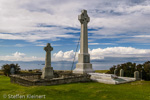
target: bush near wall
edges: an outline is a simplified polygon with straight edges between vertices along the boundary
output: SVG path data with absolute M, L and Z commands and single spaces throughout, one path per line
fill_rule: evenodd
M 21 70 L 19 65 L 17 64 L 6 64 L 2 66 L 1 65 L 2 72 L 3 72 L 5 76 L 9 76 L 10 75 L 10 71 L 11 67 L 14 67 L 15 71 L 15 75 L 16 74 L 20 73 L 20 69 Z

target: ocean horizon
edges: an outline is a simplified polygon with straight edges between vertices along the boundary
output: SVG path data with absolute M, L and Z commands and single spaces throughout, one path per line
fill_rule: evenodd
M 107 58 L 99 60 L 91 60 L 92 66 L 94 70 L 107 70 L 114 65 L 121 64 L 128 62 L 130 62 L 138 64 L 142 64 L 147 61 L 149 61 L 143 58 L 134 59 L 136 58 L 132 59 L 133 58 L 123 58 L 119 57 L 114 59 L 112 56 L 112 58 L 108 57 L 110 58 Z M 15 65 L 17 62 L 22 70 L 37 69 L 42 69 L 45 65 L 44 66 L 45 62 L 46 61 L 0 61 L 0 66 L 4 65 L 5 64 L 9 64 L 14 63 Z M 73 69 L 72 66 L 73 61 L 52 61 L 52 63 L 51 64 L 54 70 L 71 70 L 71 67 L 73 70 L 76 66 L 77 61 L 75 62 L 74 63 Z

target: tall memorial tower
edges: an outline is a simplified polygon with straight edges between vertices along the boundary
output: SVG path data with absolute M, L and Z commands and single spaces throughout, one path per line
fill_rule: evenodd
M 88 17 L 87 12 L 86 10 L 82 10 L 81 13 L 82 14 L 78 16 L 78 18 L 81 24 L 81 31 L 80 38 L 81 36 L 80 41 L 80 54 L 78 56 L 78 64 L 77 62 L 76 67 L 73 71 L 73 73 L 84 74 L 94 72 L 92 68 L 92 64 L 90 62 L 90 54 L 88 54 L 88 30 L 87 32 L 88 28 L 87 25 L 90 20 L 89 15 Z

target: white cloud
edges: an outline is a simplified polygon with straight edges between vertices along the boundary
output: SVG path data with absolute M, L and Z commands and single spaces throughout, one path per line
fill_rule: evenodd
M 138 49 L 130 47 L 107 47 L 109 48 L 102 49 L 100 48 L 91 50 L 90 52 L 91 56 L 95 56 L 106 57 L 150 57 L 149 52 L 150 54 L 150 50 L 148 49 Z
M 116 45 L 118 44 L 110 43 L 88 43 L 88 45 Z
M 13 46 L 18 47 L 24 47 L 26 45 L 22 44 L 16 44 Z
M 41 61 L 42 60 L 43 62 L 44 58 L 41 57 L 31 56 L 28 57 L 26 54 L 18 52 L 13 53 L 12 55 L 0 56 L 0 60 L 9 61 L 38 61 L 36 60 Z
M 60 61 L 64 60 L 71 61 L 73 60 L 75 54 L 73 50 L 69 51 L 67 51 L 65 52 L 59 51 L 58 53 L 54 53 L 53 55 L 54 59 L 53 60 L 57 61 L 61 60 Z
M 136 35 L 132 37 L 144 38 L 150 38 L 150 35 Z
M 105 59 L 105 57 L 132 57 L 130 58 L 135 57 L 135 58 L 142 57 L 150 57 L 150 49 L 139 49 L 131 47 L 108 47 L 103 49 L 101 48 L 94 49 L 90 50 L 89 48 L 89 52 L 91 60 L 98 59 Z M 44 54 L 43 57 L 29 56 L 26 55 L 26 54 L 18 52 L 16 52 L 11 55 L 1 56 L 0 55 L 0 60 L 13 61 L 44 61 L 45 59 Z M 55 52 L 52 56 L 52 61 L 73 61 L 75 54 L 76 53 L 72 50 L 68 51 L 65 52 L 61 51 L 60 51 L 56 53 Z M 76 60 L 78 60 L 78 55 L 80 51 L 79 50 L 76 54 Z
M 80 24 L 77 18 L 80 13 L 80 10 L 84 8 L 88 10 L 88 13 L 91 18 L 89 25 L 90 28 L 97 28 L 102 27 L 102 29 L 98 29 L 97 31 L 93 31 L 91 32 L 95 34 L 93 35 L 100 38 L 99 35 L 108 36 L 114 36 L 126 33 L 125 34 L 130 36 L 134 35 L 149 34 L 149 29 L 150 23 L 149 19 L 150 11 L 150 1 L 148 0 L 117 0 L 119 1 L 113 0 L 85 0 L 74 0 L 76 1 L 70 0 L 62 0 L 64 1 L 56 0 L 8 0 L 1 0 L 0 3 L 0 39 L 22 40 L 26 40 L 32 42 L 45 39 L 58 40 L 58 37 L 69 38 L 75 37 L 73 36 L 75 35 L 67 34 L 65 34 L 70 32 L 75 33 L 79 31 L 65 29 L 63 28 L 69 27 L 80 28 Z M 53 27 L 41 27 L 40 24 L 43 25 L 49 25 Z
M 33 5 L 33 9 L 41 5 L 40 0 L 35 1 L 38 2 L 35 4 L 34 0 L 30 1 L 30 0 L 25 1 L 15 0 L 8 1 L 4 0 L 1 0 L 0 3 L 0 18 L 1 16 L 0 23 L 0 39 L 4 39 L 21 40 L 26 40 L 32 42 L 39 40 L 45 39 L 58 40 L 55 38 L 59 37 L 68 38 L 75 37 L 72 35 L 65 34 L 70 32 L 73 33 L 77 31 L 73 30 L 64 29 L 66 25 L 68 26 L 72 25 L 67 24 L 66 22 L 67 20 L 69 24 L 70 22 L 70 18 L 68 21 L 67 17 L 59 15 L 58 16 L 56 10 L 54 15 L 47 12 L 39 11 L 32 11 L 32 5 L 31 8 L 27 6 L 30 4 Z M 45 27 L 39 26 L 39 24 L 50 25 L 52 25 L 52 27 Z M 43 7 L 46 5 L 47 5 L 48 8 L 44 8 L 48 10 L 49 8 L 47 4 L 44 4 Z M 50 1 L 49 4 L 48 2 L 49 6 L 56 7 L 52 5 L 51 5 Z M 8 6 L 9 5 L 11 6 Z M 58 27 L 55 27 L 56 26 Z
M 11 55 L 15 56 L 13 57 L 20 58 L 25 56 L 25 54 L 23 53 L 17 52 Z
M 131 47 L 110 47 L 102 49 L 100 48 L 90 50 L 89 48 L 89 52 L 90 54 L 91 60 L 98 59 L 104 59 L 106 57 L 150 57 L 150 49 L 138 49 Z M 74 53 L 72 49 L 71 51 L 67 51 L 65 52 L 59 51 L 59 52 L 54 54 L 53 57 L 54 55 L 55 59 L 60 60 L 73 60 L 73 59 L 75 52 Z M 76 55 L 76 59 L 77 61 L 77 57 Z M 78 56 L 79 51 L 77 54 Z
M 99 43 L 88 43 L 88 45 L 99 45 Z
M 72 59 L 74 57 L 74 53 L 72 49 L 71 51 L 69 51 L 65 52 L 63 57 L 66 59 Z
M 62 51 L 57 52 L 59 53 L 55 53 L 52 55 L 58 59 L 62 59 L 64 54 Z

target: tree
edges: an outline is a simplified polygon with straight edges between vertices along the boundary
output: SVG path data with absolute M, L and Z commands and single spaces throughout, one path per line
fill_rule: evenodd
M 142 79 L 146 80 L 150 80 L 150 61 L 145 62 L 144 64 L 140 64 L 136 65 L 136 63 L 127 62 L 127 63 L 117 65 L 116 67 L 114 64 L 114 66 L 110 68 L 110 70 L 106 73 L 110 74 L 114 74 L 114 70 L 117 69 L 117 76 L 119 76 L 120 70 L 121 69 L 125 70 L 124 71 L 124 76 L 127 77 L 134 77 L 134 73 L 135 71 L 139 71 L 140 77 L 142 77 Z
M 111 70 L 106 73 L 113 74 L 114 74 L 114 70 L 117 69 L 117 74 L 119 77 L 120 69 L 123 69 L 124 71 L 124 76 L 129 77 L 133 77 L 133 74 L 136 69 L 136 64 L 134 63 L 129 62 L 122 64 L 118 64 L 116 67 L 115 65 L 109 69 Z
M 146 80 L 150 80 L 150 61 L 148 61 L 143 64 L 144 70 L 145 73 L 144 73 L 144 79 L 146 79 Z M 145 74 L 146 74 L 146 75 Z
M 2 70 L 5 76 L 9 76 L 11 74 L 10 71 L 11 67 L 14 67 L 15 71 L 15 75 L 16 74 L 20 73 L 20 69 L 21 70 L 19 65 L 17 64 L 6 64 L 2 66 Z

